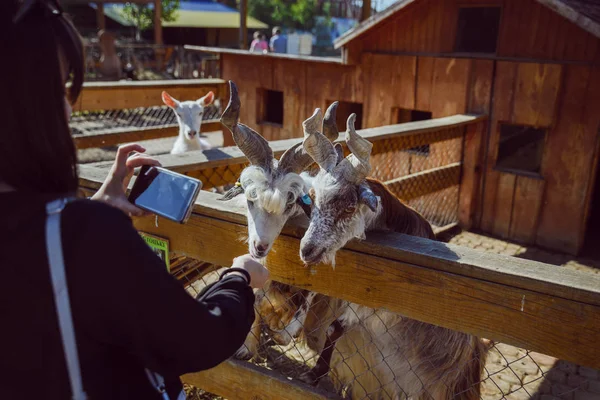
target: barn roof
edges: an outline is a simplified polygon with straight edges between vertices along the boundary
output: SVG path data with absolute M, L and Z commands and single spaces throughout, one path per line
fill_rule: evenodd
M 535 0 L 546 6 L 583 29 L 600 39 L 600 2 L 597 0 Z M 399 0 L 382 11 L 372 16 L 338 38 L 334 43 L 336 49 L 340 48 L 385 20 L 402 9 L 418 0 Z

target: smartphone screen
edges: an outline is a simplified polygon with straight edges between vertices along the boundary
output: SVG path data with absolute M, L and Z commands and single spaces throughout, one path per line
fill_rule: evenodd
M 183 222 L 186 218 L 190 209 L 195 201 L 201 186 L 201 182 L 195 179 L 162 168 L 143 166 L 132 189 L 129 199 L 133 204 L 143 209 L 159 215 L 177 222 Z

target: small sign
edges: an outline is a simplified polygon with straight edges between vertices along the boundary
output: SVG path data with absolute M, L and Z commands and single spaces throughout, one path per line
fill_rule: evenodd
M 170 272 L 170 267 L 169 244 L 169 240 L 164 238 L 141 232 L 138 232 L 141 236 L 153 251 L 159 258 L 165 262 L 168 271 Z

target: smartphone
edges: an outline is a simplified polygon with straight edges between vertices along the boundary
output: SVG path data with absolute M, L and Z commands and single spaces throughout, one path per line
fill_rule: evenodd
M 143 166 L 138 175 L 129 196 L 129 201 L 138 207 L 142 209 L 179 223 L 185 223 L 189 218 L 196 199 L 202 186 L 202 182 L 198 180 L 163 168 L 152 166 Z

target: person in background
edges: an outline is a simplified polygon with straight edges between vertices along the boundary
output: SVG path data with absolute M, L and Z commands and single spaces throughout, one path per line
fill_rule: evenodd
M 272 31 L 273 35 L 270 40 L 270 48 L 271 52 L 278 53 L 287 53 L 287 38 L 281 34 L 281 27 L 274 27 Z
M 248 255 L 237 258 L 216 283 L 208 286 L 195 300 L 167 270 L 164 264 L 138 234 L 128 215 L 140 216 L 144 213 L 127 200 L 125 191 L 136 167 L 159 164 L 157 160 L 144 155 L 144 148 L 136 143 L 119 147 L 115 162 L 103 185 L 92 199 L 76 199 L 68 203 L 60 215 L 60 224 L 67 293 L 70 300 L 75 339 L 84 391 L 89 399 L 165 399 L 166 394 L 154 387 L 146 372 L 146 368 L 164 377 L 168 396 L 171 400 L 184 398 L 179 375 L 214 367 L 229 358 L 243 343 L 254 320 L 254 288 L 261 288 L 268 277 L 268 271 Z M 46 246 L 46 204 L 57 199 L 75 196 L 78 190 L 77 154 L 68 125 L 71 109 L 82 89 L 84 77 L 84 50 L 80 37 L 56 0 L 0 0 L 0 54 L 19 54 L 10 61 L 1 63 L 0 85 L 4 102 L 0 112 L 0 239 L 3 249 L 0 253 L 0 321 L 0 370 L 2 399 L 23 399 L 41 397 L 50 400 L 73 399 L 61 336 Z M 34 393 L 33 386 L 40 388 L 40 394 Z
M 256 31 L 253 36 L 254 38 L 251 44 L 249 52 L 265 53 L 268 52 L 268 44 L 266 40 L 266 36 L 262 33 L 258 31 Z

